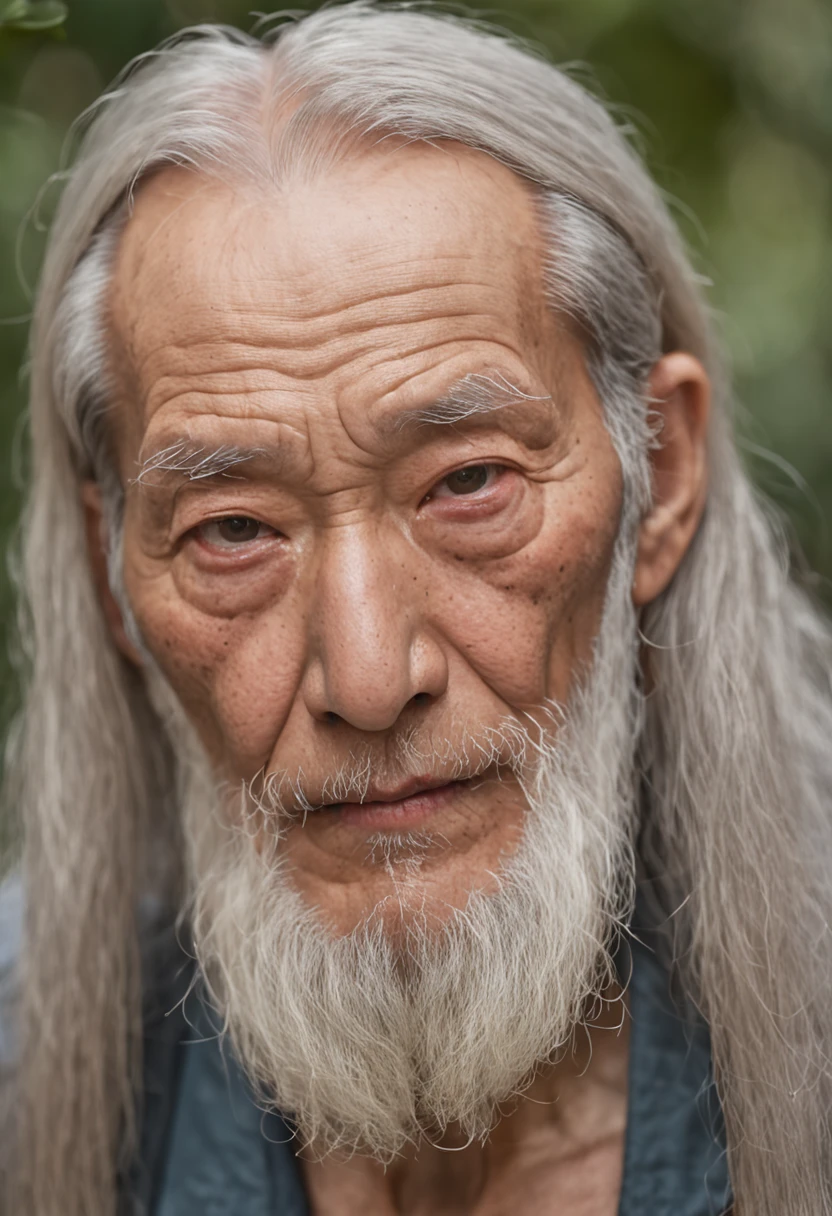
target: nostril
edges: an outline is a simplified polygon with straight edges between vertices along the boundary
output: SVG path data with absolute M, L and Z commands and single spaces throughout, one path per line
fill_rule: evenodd
M 332 711 L 327 711 L 324 716 L 324 719 L 327 724 L 334 725 L 338 724 L 341 720 L 340 716 L 336 713 Z
M 429 703 L 431 697 L 429 693 L 421 692 L 413 696 L 410 703 L 413 705 L 423 705 Z

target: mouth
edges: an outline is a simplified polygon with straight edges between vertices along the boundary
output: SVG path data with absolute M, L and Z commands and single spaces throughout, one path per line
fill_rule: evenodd
M 339 823 L 346 826 L 377 831 L 389 830 L 400 831 L 405 828 L 412 828 L 446 807 L 466 788 L 472 784 L 473 778 L 450 781 L 440 778 L 421 777 L 412 779 L 394 790 L 386 791 L 370 789 L 363 799 L 324 805 L 315 814 L 336 817 Z

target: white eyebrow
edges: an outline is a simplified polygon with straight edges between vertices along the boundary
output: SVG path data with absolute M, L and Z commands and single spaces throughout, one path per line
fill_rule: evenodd
M 527 393 L 511 383 L 505 376 L 498 372 L 489 374 L 483 373 L 470 373 L 453 385 L 439 398 L 428 406 L 404 410 L 389 421 L 389 429 L 395 433 L 413 427 L 428 425 L 453 425 L 473 416 L 489 414 L 523 401 L 552 401 L 551 394 L 536 395 Z
M 146 484 L 150 473 L 178 473 L 193 481 L 222 476 L 233 476 L 230 470 L 243 463 L 267 454 L 264 448 L 225 444 L 213 449 L 201 444 L 191 443 L 183 439 L 150 454 L 141 465 L 134 480 L 134 484 Z
M 439 398 L 427 406 L 407 409 L 382 422 L 382 429 L 396 434 L 408 429 L 429 425 L 452 425 L 478 415 L 487 415 L 524 401 L 552 401 L 552 394 L 529 394 L 510 382 L 501 372 L 489 373 L 470 373 L 455 383 Z M 214 448 L 182 438 L 150 454 L 140 465 L 132 484 L 147 485 L 152 474 L 178 474 L 190 481 L 219 477 L 235 477 L 231 470 L 244 463 L 270 454 L 264 447 L 224 444 Z

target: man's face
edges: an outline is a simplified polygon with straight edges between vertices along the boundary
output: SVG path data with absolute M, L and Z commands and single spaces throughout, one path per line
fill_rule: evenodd
M 280 844 L 295 888 L 338 934 L 348 933 L 375 909 L 401 911 L 396 859 L 403 837 L 420 838 L 420 865 L 407 881 L 434 906 L 463 907 L 471 890 L 487 890 L 519 839 L 527 801 L 503 754 L 488 751 L 505 722 L 542 723 L 546 701 L 564 702 L 592 655 L 620 516 L 622 475 L 576 340 L 549 311 L 543 294 L 541 241 L 532 193 L 508 170 L 470 149 L 411 145 L 364 153 L 262 199 L 177 170 L 164 171 L 143 188 L 122 242 L 111 296 L 120 470 L 127 490 L 124 545 L 125 587 L 144 640 L 194 725 L 219 773 L 233 782 L 278 773 L 281 796 L 292 816 Z M 217 451 L 241 459 L 218 474 L 199 462 Z

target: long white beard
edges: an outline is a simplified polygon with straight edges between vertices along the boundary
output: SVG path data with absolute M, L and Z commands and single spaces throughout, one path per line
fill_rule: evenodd
M 558 724 L 555 741 L 527 741 L 527 752 L 536 754 L 521 845 L 504 866 L 496 893 L 472 893 L 464 910 L 449 911 L 439 932 L 417 915 L 395 942 L 373 918 L 346 937 L 335 937 L 294 890 L 278 857 L 239 829 L 230 829 L 207 765 L 195 759 L 187 771 L 183 815 L 193 892 L 193 929 L 197 956 L 238 1054 L 264 1103 L 292 1116 L 302 1141 L 319 1151 L 356 1149 L 387 1161 L 407 1142 L 454 1126 L 465 1137 L 485 1136 L 493 1123 L 496 1105 L 510 1097 L 569 1039 L 591 996 L 603 990 L 614 973 L 609 949 L 614 924 L 629 913 L 633 890 L 634 758 L 642 707 L 636 676 L 637 628 L 631 601 L 632 543 L 619 539 L 591 670 Z

